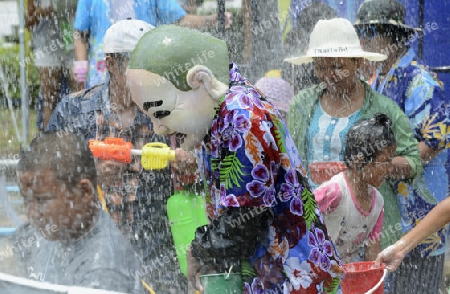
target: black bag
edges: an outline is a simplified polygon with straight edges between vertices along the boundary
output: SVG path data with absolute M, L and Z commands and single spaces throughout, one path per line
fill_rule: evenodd
M 252 208 L 229 208 L 220 216 L 207 225 L 197 228 L 194 239 L 192 243 L 192 255 L 203 265 L 209 266 L 219 272 L 223 272 L 228 271 L 231 266 L 237 269 L 239 268 L 240 260 L 246 260 L 253 255 L 258 243 L 266 237 L 268 232 L 268 221 L 272 217 L 271 210 L 267 208 Z

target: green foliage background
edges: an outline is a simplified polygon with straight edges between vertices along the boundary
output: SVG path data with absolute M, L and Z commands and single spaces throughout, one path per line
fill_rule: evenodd
M 5 78 L 8 85 L 9 96 L 13 99 L 21 99 L 20 88 L 20 67 L 19 44 L 0 44 L 0 65 L 3 69 L 5 74 Z M 30 106 L 34 106 L 36 103 L 37 97 L 39 90 L 39 75 L 37 69 L 34 65 L 31 64 L 27 66 L 27 79 L 28 95 L 30 103 Z M 0 99 L 7 99 L 2 86 L 0 89 Z

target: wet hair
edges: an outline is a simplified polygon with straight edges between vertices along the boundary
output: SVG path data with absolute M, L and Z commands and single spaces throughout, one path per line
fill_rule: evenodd
M 60 132 L 47 132 L 39 134 L 30 144 L 26 149 L 21 152 L 21 156 L 17 170 L 20 171 L 29 171 L 48 170 L 55 173 L 57 179 L 66 185 L 70 189 L 74 187 L 83 179 L 89 179 L 95 188 L 97 185 L 97 175 L 93 156 L 88 146 L 88 143 L 73 133 L 64 133 Z
M 313 2 L 303 9 L 299 14 L 294 24 L 292 29 L 287 33 L 285 43 L 289 47 L 293 47 L 290 49 L 302 49 L 298 47 L 303 47 L 308 46 L 309 42 L 309 38 L 315 26 L 319 20 L 327 20 L 332 19 L 338 17 L 337 13 L 328 5 L 322 2 Z M 300 52 L 292 52 L 297 54 Z
M 409 30 L 395 25 L 385 24 L 381 25 L 377 25 L 377 34 L 387 36 L 391 38 L 391 43 L 396 44 L 400 44 L 404 46 L 406 42 L 407 43 L 410 36 L 415 34 L 414 30 Z
M 121 75 L 125 74 L 126 70 L 126 66 L 124 66 L 124 61 L 128 61 L 130 58 L 130 53 L 126 52 L 121 52 L 123 53 L 107 53 L 106 56 L 109 56 L 115 60 L 118 65 L 119 74 Z
M 396 141 L 394 134 L 391 128 L 392 122 L 390 118 L 385 113 L 378 113 L 372 118 L 359 121 L 352 127 L 349 130 L 346 137 L 346 146 L 344 154 L 344 161 L 348 168 L 355 163 L 363 163 L 358 167 L 361 168 L 366 164 L 371 162 L 381 153 L 384 148 L 395 145 Z

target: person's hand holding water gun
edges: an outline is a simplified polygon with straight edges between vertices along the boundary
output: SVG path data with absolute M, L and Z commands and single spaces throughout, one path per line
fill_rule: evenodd
M 175 148 L 175 160 L 171 162 L 171 166 L 173 174 L 176 178 L 176 189 L 185 189 L 182 187 L 187 187 L 198 182 L 199 175 L 198 172 L 198 167 L 195 154 L 191 150 L 191 152 L 186 151 L 180 148 Z

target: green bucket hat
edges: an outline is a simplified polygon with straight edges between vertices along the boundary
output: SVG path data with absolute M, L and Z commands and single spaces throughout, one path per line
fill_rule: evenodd
M 406 13 L 405 7 L 399 2 L 395 0 L 367 0 L 362 3 L 358 11 L 357 18 L 354 25 L 356 26 L 372 24 L 391 25 L 396 26 L 412 33 L 420 29 L 415 28 L 405 25 L 405 21 Z
M 198 31 L 174 25 L 162 25 L 146 33 L 139 41 L 131 55 L 128 66 L 131 69 L 143 69 L 159 75 L 166 78 L 176 87 L 181 90 L 186 91 L 191 89 L 186 80 L 186 76 L 189 69 L 196 65 L 203 65 L 213 72 L 216 78 L 227 86 L 229 82 L 229 61 L 227 45 L 224 41 L 205 33 Z

